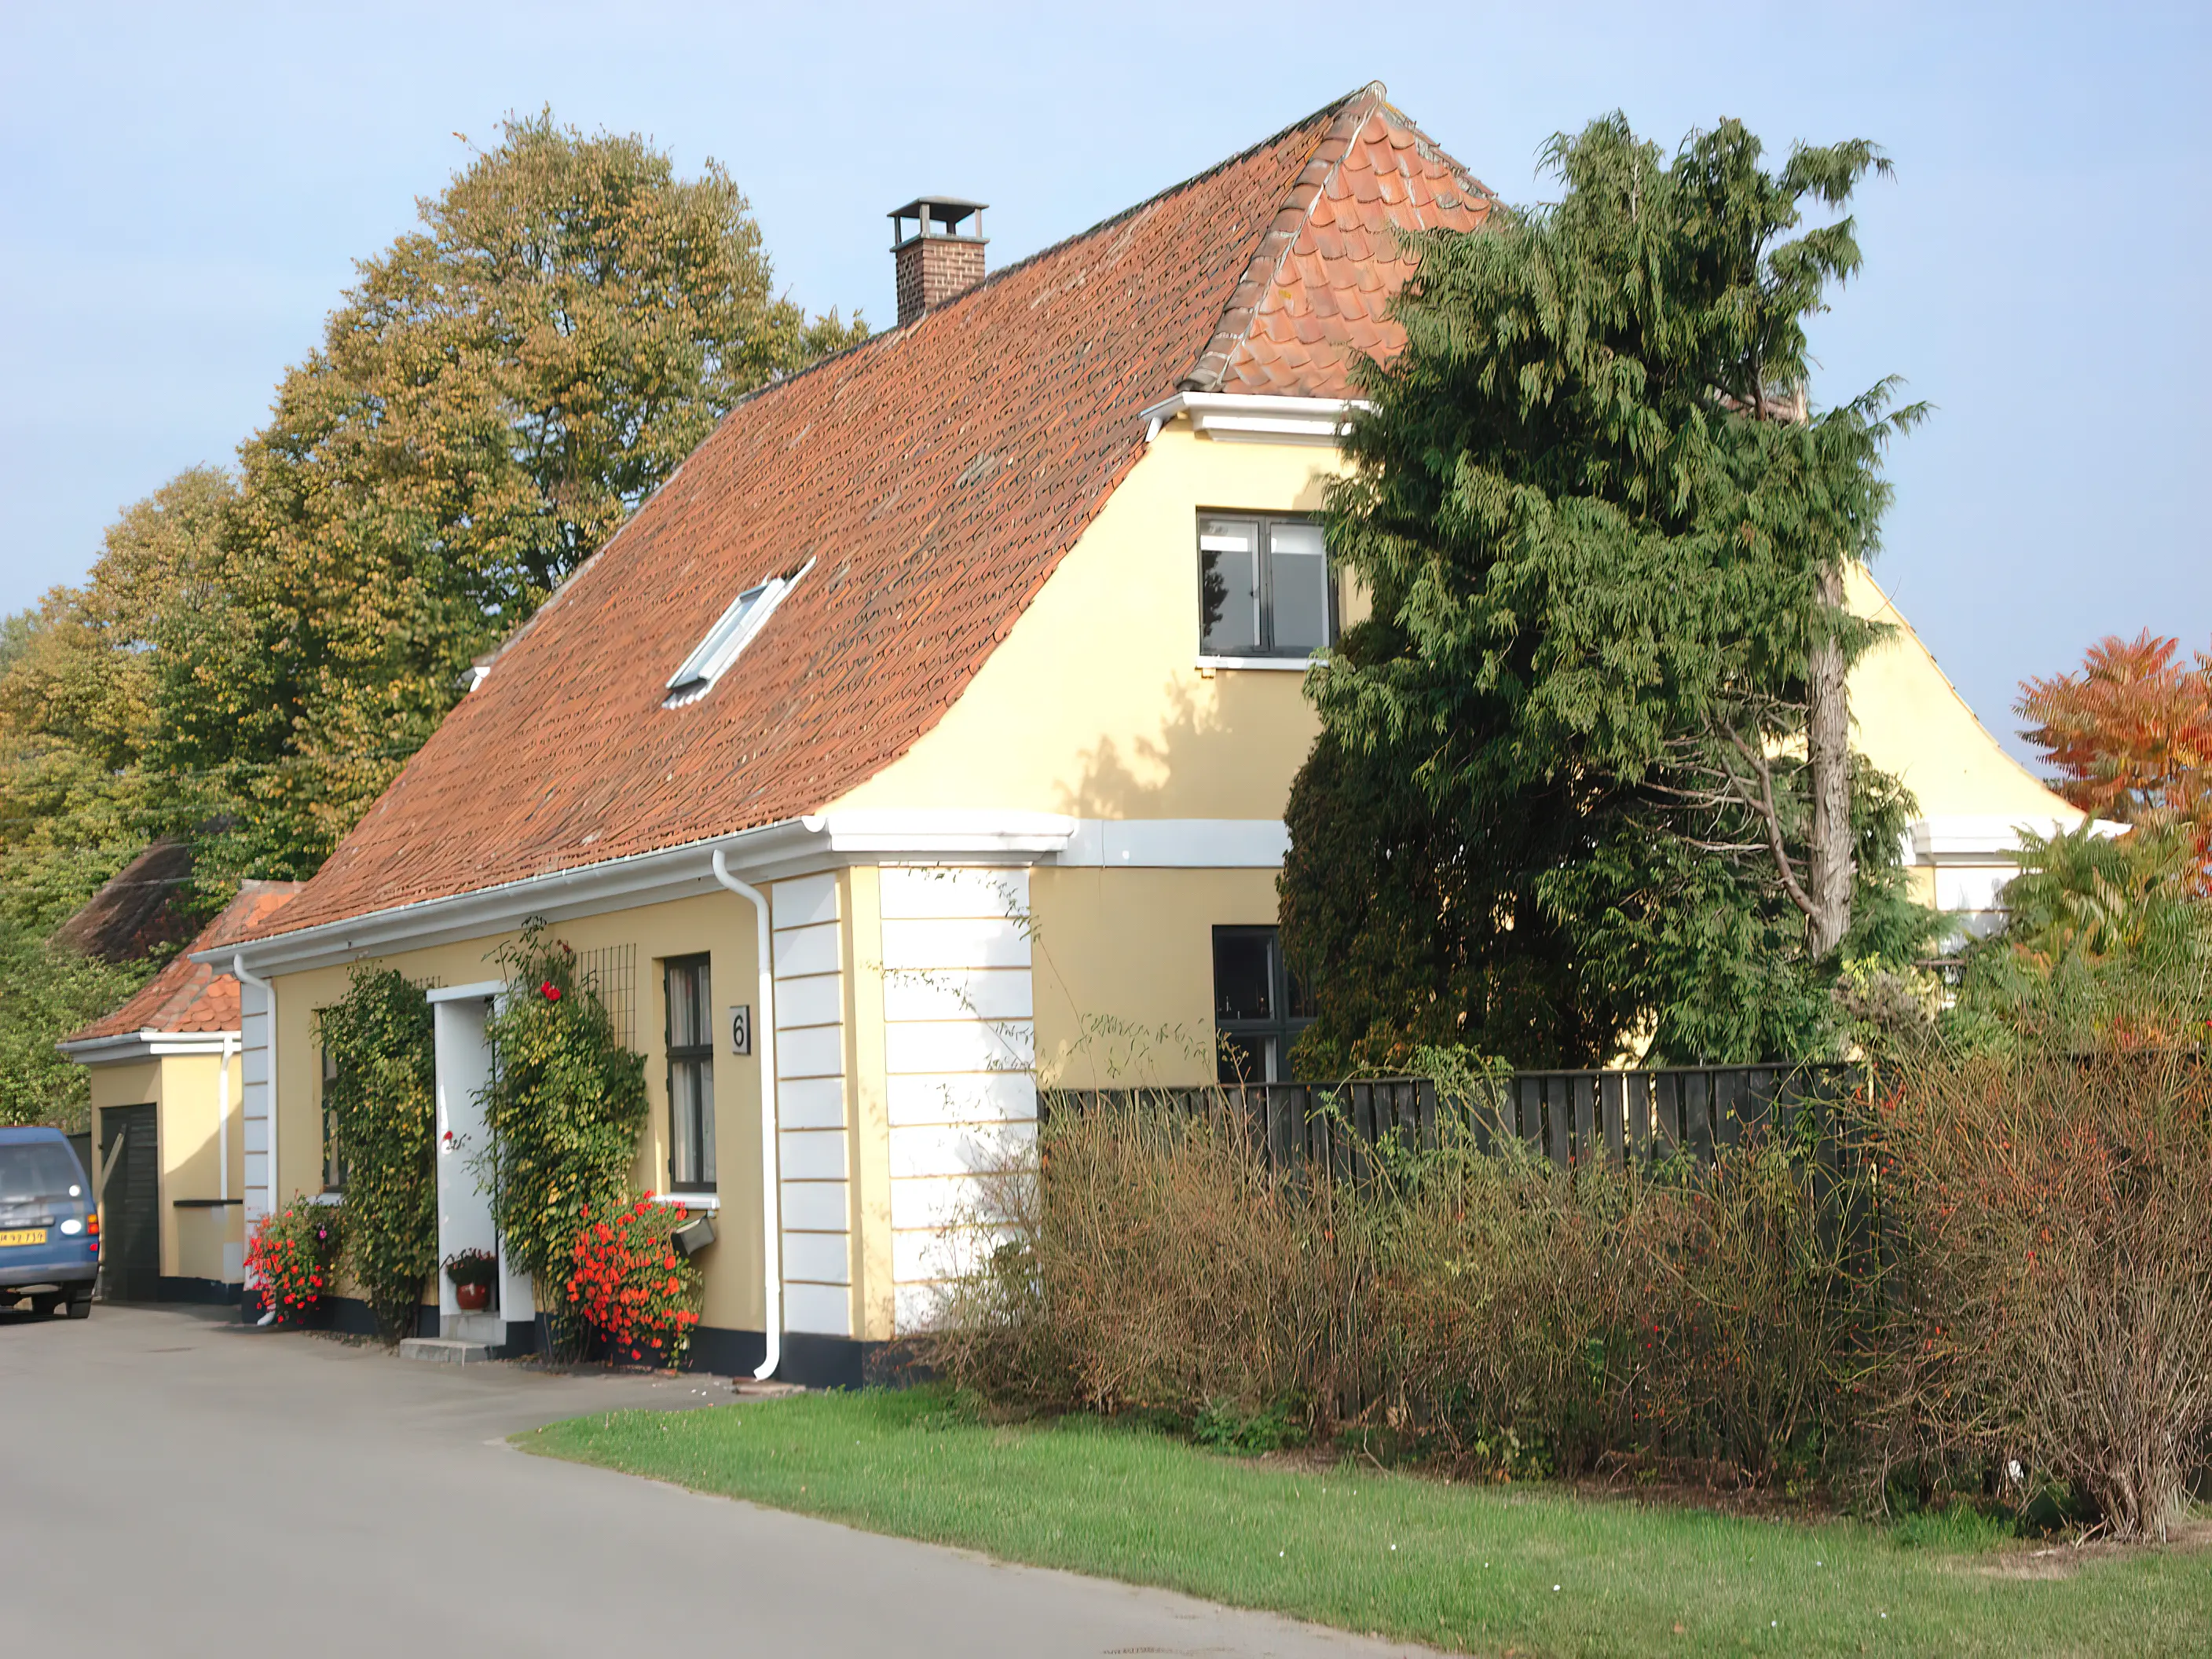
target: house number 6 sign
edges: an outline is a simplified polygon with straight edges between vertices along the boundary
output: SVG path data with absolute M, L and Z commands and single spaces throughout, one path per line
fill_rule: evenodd
M 750 1005 L 735 1005 L 729 1007 L 731 1047 L 732 1054 L 740 1057 L 749 1057 L 753 1050 L 752 1010 Z

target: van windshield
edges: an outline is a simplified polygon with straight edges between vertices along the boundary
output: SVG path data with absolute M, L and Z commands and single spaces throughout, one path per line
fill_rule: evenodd
M 0 1145 L 0 1205 L 81 1197 L 83 1176 L 68 1146 L 51 1141 L 32 1141 Z

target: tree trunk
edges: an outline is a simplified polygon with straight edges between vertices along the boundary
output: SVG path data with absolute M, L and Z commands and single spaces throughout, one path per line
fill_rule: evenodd
M 1851 757 L 1845 659 L 1829 618 L 1839 614 L 1845 600 L 1840 569 L 1822 575 L 1820 596 L 1827 616 L 1815 622 L 1816 634 L 1810 655 L 1808 747 L 1812 804 L 1808 856 L 1811 907 L 1808 921 L 1811 951 L 1815 959 L 1828 956 L 1839 945 L 1850 927 L 1855 872 L 1851 826 Z

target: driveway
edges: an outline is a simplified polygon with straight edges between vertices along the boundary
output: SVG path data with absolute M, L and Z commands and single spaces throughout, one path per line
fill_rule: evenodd
M 232 1656 L 252 1650 L 342 1656 L 522 1652 L 605 1656 L 649 1650 L 841 1656 L 1270 1655 L 1297 1657 L 1412 1652 L 1161 1593 L 989 1560 L 514 1452 L 505 1437 L 560 1418 L 620 1407 L 680 1407 L 729 1397 L 714 1379 L 550 1376 L 506 1364 L 454 1368 L 407 1361 L 326 1339 L 243 1328 L 228 1310 L 100 1306 L 87 1323 L 0 1314 L 0 1623 L 9 1651 Z

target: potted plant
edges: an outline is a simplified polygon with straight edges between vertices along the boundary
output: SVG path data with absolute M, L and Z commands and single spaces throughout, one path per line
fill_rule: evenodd
M 442 1267 L 454 1286 L 456 1304 L 462 1312 L 483 1312 L 489 1307 L 492 1288 L 497 1273 L 497 1258 L 492 1252 L 474 1249 L 460 1250 L 447 1259 Z

